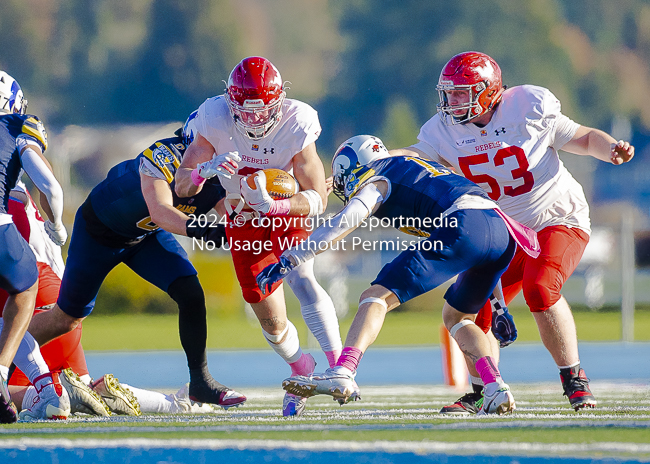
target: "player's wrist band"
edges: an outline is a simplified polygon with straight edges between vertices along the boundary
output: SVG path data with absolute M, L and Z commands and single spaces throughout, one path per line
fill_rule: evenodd
M 281 200 L 276 200 L 271 203 L 269 210 L 266 214 L 270 216 L 279 216 L 288 215 L 290 210 L 290 199 L 283 199 Z
M 194 185 L 198 186 L 202 185 L 205 181 L 206 179 L 200 176 L 198 172 L 198 169 L 194 169 L 191 173 L 191 179 Z

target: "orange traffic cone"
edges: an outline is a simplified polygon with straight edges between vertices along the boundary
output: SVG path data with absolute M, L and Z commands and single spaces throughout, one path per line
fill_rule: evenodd
M 459 390 L 466 390 L 469 385 L 469 374 L 466 365 L 465 358 L 457 343 L 443 324 L 440 325 L 440 339 L 442 363 L 445 385 L 452 386 Z

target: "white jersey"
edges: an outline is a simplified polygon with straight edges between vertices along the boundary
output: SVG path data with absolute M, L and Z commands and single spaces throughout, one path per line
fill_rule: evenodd
M 240 194 L 240 178 L 261 169 L 276 168 L 292 173 L 293 169 L 292 157 L 317 140 L 321 132 L 321 128 L 316 111 L 308 105 L 297 100 L 285 99 L 282 108 L 282 117 L 279 123 L 270 134 L 259 140 L 251 140 L 240 133 L 235 126 L 225 98 L 221 95 L 207 99 L 199 108 L 196 120 L 197 131 L 213 145 L 216 154 L 237 151 L 241 157 L 237 174 L 230 179 L 219 179 L 229 194 Z
M 34 202 L 23 183 L 19 181 L 14 189 L 27 195 L 29 202 L 25 209 L 29 224 L 29 237 L 28 244 L 34 253 L 37 262 L 47 264 L 54 272 L 58 277 L 62 279 L 64 270 L 64 264 L 62 256 L 61 247 L 55 244 L 49 237 L 45 229 L 43 220 Z
M 443 123 L 437 114 L 423 125 L 418 136 L 420 142 L 414 146 L 426 153 L 432 160 L 453 166 L 456 171 L 483 187 L 491 198 L 497 201 L 501 209 L 514 219 L 536 231 L 552 225 L 560 225 L 579 228 L 590 234 L 589 209 L 582 187 L 567 170 L 558 156 L 557 150 L 571 140 L 580 126 L 562 114 L 559 100 L 547 89 L 535 86 L 525 85 L 507 89 L 490 122 L 484 128 L 471 123 L 448 126 Z

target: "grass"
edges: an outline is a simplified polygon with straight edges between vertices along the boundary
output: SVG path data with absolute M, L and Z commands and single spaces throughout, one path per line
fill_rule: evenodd
M 82 343 L 86 350 L 171 350 L 181 349 L 178 335 L 177 316 L 173 314 L 155 315 L 148 314 L 103 316 L 98 313 L 90 316 L 84 322 Z M 440 309 L 422 311 L 414 310 L 389 313 L 375 346 L 420 345 L 435 344 L 439 342 L 439 327 L 442 321 Z M 268 348 L 261 334 L 259 324 L 254 320 L 249 319 L 243 315 L 217 318 L 213 316 L 208 319 L 208 345 L 210 349 Z M 607 312 L 575 311 L 574 315 L 580 341 L 613 341 L 620 340 L 621 327 L 620 312 Z M 536 325 L 532 316 L 525 307 L 514 307 L 510 308 L 515 318 L 519 333 L 518 341 L 531 342 L 540 341 Z M 635 341 L 650 341 L 650 311 L 644 310 L 635 313 Z M 290 315 L 304 343 L 307 338 L 307 329 L 298 312 L 294 310 Z M 352 314 L 341 321 L 341 332 L 344 337 L 352 321 Z
M 305 414 L 297 418 L 284 418 L 279 415 L 283 394 L 275 389 L 254 389 L 247 391 L 249 400 L 244 407 L 228 411 L 219 410 L 213 414 L 179 416 L 152 414 L 135 418 L 120 416 L 105 418 L 74 417 L 65 422 L 19 423 L 0 427 L 0 448 L 3 440 L 33 438 L 64 439 L 73 441 L 92 439 L 99 440 L 144 438 L 202 440 L 263 440 L 307 442 L 333 441 L 338 443 L 353 442 L 360 443 L 399 442 L 421 447 L 431 443 L 472 443 L 472 452 L 490 453 L 490 446 L 501 446 L 500 452 L 516 452 L 516 445 L 531 444 L 523 454 L 535 453 L 534 446 L 544 444 L 542 452 L 548 454 L 559 452 L 575 456 L 587 453 L 601 457 L 619 456 L 628 452 L 639 458 L 650 459 L 649 448 L 633 448 L 629 444 L 650 444 L 650 396 L 646 387 L 626 384 L 610 384 L 593 382 L 592 387 L 600 402 L 597 409 L 575 413 L 554 384 L 510 385 L 519 406 L 514 414 L 506 416 L 471 417 L 451 417 L 438 414 L 439 408 L 457 397 L 458 393 L 448 387 L 434 386 L 410 387 L 361 387 L 363 400 L 340 407 L 327 396 L 318 396 L 310 399 Z M 610 446 L 609 451 L 601 449 L 594 451 L 592 446 Z

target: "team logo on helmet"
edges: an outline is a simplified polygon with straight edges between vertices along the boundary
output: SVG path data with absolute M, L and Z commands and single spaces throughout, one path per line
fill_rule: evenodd
M 366 165 L 372 161 L 390 156 L 382 141 L 376 137 L 368 135 L 361 135 L 350 138 L 340 145 L 335 154 L 332 161 L 333 191 L 335 195 L 346 203 L 350 198 L 358 189 L 364 181 L 374 174 L 374 170 L 365 168 Z

